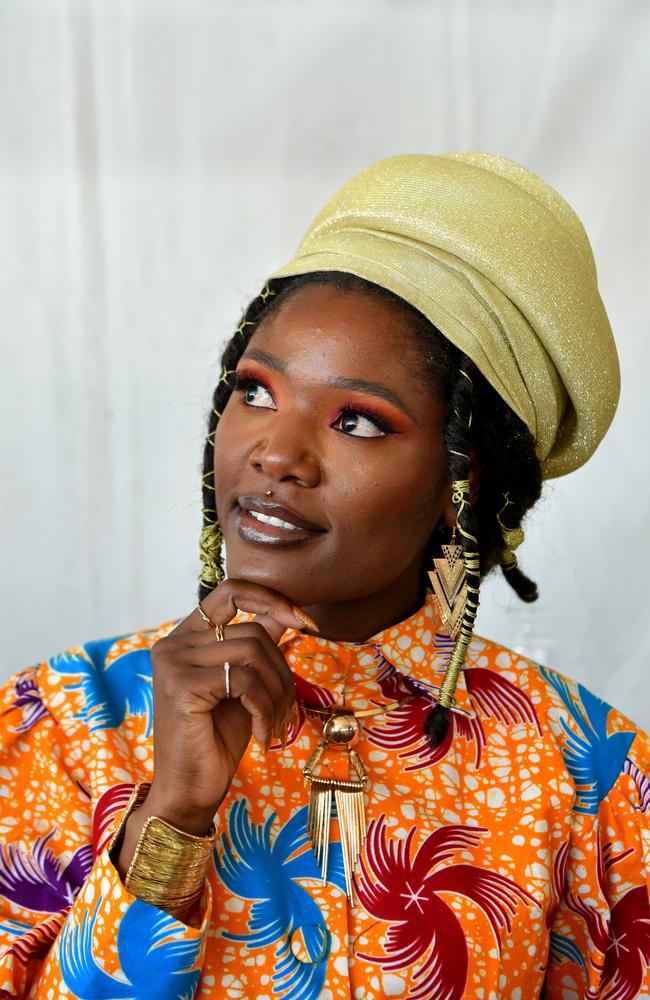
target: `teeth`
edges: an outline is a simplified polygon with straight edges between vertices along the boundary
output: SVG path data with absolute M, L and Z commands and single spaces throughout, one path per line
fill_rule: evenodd
M 300 530 L 297 526 L 276 517 L 266 515 L 254 510 L 249 510 L 248 513 L 256 519 L 264 523 L 290 530 Z

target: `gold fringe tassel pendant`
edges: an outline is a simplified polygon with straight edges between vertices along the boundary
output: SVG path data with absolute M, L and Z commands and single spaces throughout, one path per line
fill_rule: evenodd
M 349 709 L 342 707 L 332 707 L 332 714 L 325 723 L 321 740 L 303 769 L 303 773 L 310 783 L 310 791 L 307 821 L 307 832 L 311 839 L 314 852 L 322 873 L 322 884 L 326 885 L 333 798 L 338 817 L 347 897 L 353 901 L 353 876 L 367 832 L 364 797 L 364 791 L 368 784 L 368 778 L 362 762 L 354 747 L 361 735 L 361 725 Z M 343 752 L 347 758 L 347 778 L 326 777 L 316 774 L 316 769 L 320 767 L 323 756 L 329 751 Z

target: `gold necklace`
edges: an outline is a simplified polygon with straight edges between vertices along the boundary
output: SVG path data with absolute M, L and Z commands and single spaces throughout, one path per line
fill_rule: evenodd
M 299 702 L 304 710 L 328 716 L 323 725 L 322 737 L 303 769 L 303 774 L 310 784 L 307 824 L 307 832 L 310 837 L 317 862 L 321 867 L 322 885 L 326 885 L 333 798 L 335 803 L 338 819 L 347 897 L 351 902 L 353 897 L 353 876 L 367 831 L 367 826 L 363 793 L 369 784 L 367 772 L 355 747 L 361 737 L 362 729 L 359 719 L 385 714 L 410 700 L 412 696 L 408 696 L 402 701 L 394 701 L 377 709 L 355 710 L 346 705 L 312 706 Z M 347 755 L 347 777 L 325 777 L 317 773 L 326 761 L 322 760 L 328 752 Z

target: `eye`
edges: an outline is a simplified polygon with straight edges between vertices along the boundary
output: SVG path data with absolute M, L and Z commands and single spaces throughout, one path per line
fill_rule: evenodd
M 357 410 L 345 410 L 337 419 L 331 427 L 348 435 L 367 438 L 384 437 L 391 430 L 380 417 L 367 415 Z
M 235 391 L 242 392 L 245 405 L 257 408 L 270 408 L 275 409 L 275 404 L 269 389 L 261 382 L 248 378 L 237 378 L 235 385 Z

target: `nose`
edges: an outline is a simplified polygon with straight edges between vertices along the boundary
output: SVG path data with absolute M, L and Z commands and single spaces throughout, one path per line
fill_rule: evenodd
M 301 485 L 314 488 L 320 481 L 321 467 L 316 445 L 316 432 L 308 427 L 308 422 L 293 415 L 274 413 L 271 427 L 268 424 L 263 435 L 250 453 L 250 464 L 269 479 L 277 482 L 289 480 L 294 480 Z

